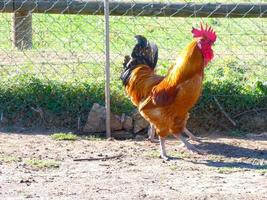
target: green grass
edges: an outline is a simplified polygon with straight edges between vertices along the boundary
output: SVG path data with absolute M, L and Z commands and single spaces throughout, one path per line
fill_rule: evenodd
M 219 173 L 225 174 L 230 173 L 241 171 L 245 170 L 241 167 L 220 167 L 216 169 L 218 172 Z M 258 165 L 258 169 L 254 169 L 261 174 L 263 174 L 263 175 L 267 173 L 267 165 L 265 164 L 261 165 Z
M 172 171 L 177 171 L 181 169 L 177 166 L 179 165 L 174 164 L 170 164 L 172 165 L 169 165 L 169 169 Z
M 157 150 L 153 150 L 145 153 L 145 157 L 149 158 L 153 158 L 153 159 L 161 157 L 160 156 L 160 152 Z
M 169 155 L 172 157 L 184 159 L 185 158 L 189 158 L 193 156 L 188 152 L 182 152 L 176 151 L 172 151 L 168 153 L 170 154 Z
M 77 135 L 70 133 L 55 133 L 51 135 L 52 138 L 56 140 L 76 140 L 78 139 Z
M 52 168 L 59 168 L 60 165 L 59 162 L 52 160 L 45 160 L 33 158 L 33 159 L 26 160 L 26 164 L 30 166 L 35 168 L 42 169 L 47 168 L 45 169 Z
M 191 157 L 190 153 L 184 152 L 175 151 L 171 151 L 167 154 L 171 157 L 184 159 L 182 158 L 189 158 Z M 148 152 L 144 155 L 147 157 L 150 158 L 159 158 L 160 156 L 160 152 L 157 150 L 153 150 Z
M 79 139 L 79 138 L 92 141 L 99 141 L 104 139 L 99 136 L 95 135 L 85 136 L 78 137 L 78 136 L 70 132 L 68 133 L 53 133 L 51 136 L 52 139 L 57 140 L 67 140 L 71 141 L 71 140 L 73 141 Z
M 262 175 L 266 175 L 267 173 L 267 169 L 262 169 L 260 170 L 256 170 Z
M 46 122 L 51 126 L 76 127 L 78 117 L 82 119 L 82 124 L 86 121 L 89 110 L 94 102 L 104 104 L 104 22 L 102 16 L 90 16 L 38 14 L 33 14 L 33 49 L 21 52 L 11 48 L 11 14 L 0 14 L 0 28 L 1 32 L 0 43 L 0 112 L 11 124 L 18 121 L 26 125 L 31 126 L 42 123 L 41 117 L 30 108 L 39 108 L 43 109 Z M 159 74 L 165 74 L 176 57 L 191 39 L 191 26 L 196 25 L 201 21 L 211 24 L 218 33 L 218 40 L 214 48 L 216 59 L 206 68 L 203 95 L 198 105 L 194 108 L 192 116 L 197 116 L 201 118 L 202 113 L 214 113 L 219 111 L 214 102 L 212 96 L 216 96 L 220 103 L 228 114 L 233 115 L 251 109 L 266 107 L 267 103 L 267 65 L 265 56 L 267 51 L 266 19 L 245 19 L 181 18 L 135 17 L 110 17 L 111 57 L 111 101 L 112 111 L 119 114 L 124 113 L 130 113 L 133 108 L 131 103 L 124 93 L 124 89 L 119 79 L 122 68 L 123 56 L 130 53 L 135 43 L 133 36 L 137 34 L 142 34 L 159 45 L 159 63 L 157 70 Z
M 17 162 L 19 161 L 19 158 L 15 156 L 11 155 L 7 155 L 1 154 L 0 157 L 0 162 L 6 163 Z
M 233 167 L 219 167 L 221 168 L 217 168 L 217 172 L 222 174 L 226 174 L 236 172 L 241 170 L 241 168 Z
M 99 141 L 104 140 L 104 138 L 96 135 L 89 135 L 91 136 L 86 136 L 82 137 L 83 139 L 91 141 Z

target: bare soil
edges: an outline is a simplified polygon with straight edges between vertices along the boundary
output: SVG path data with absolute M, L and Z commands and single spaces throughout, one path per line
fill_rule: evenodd
M 177 158 L 169 161 L 164 161 L 158 158 L 159 154 L 159 145 L 145 141 L 128 140 L 124 141 L 90 140 L 80 138 L 74 141 L 58 141 L 45 134 L 30 134 L 0 133 L 0 199 L 108 199 L 173 199 L 177 200 L 188 199 L 215 199 L 222 200 L 226 199 L 259 200 L 267 199 L 267 132 L 260 135 L 251 135 L 241 138 L 232 138 L 222 135 L 214 134 L 202 138 L 201 143 L 195 143 L 198 148 L 208 151 L 206 155 L 191 154 L 174 139 L 167 140 L 167 153 Z M 78 158 L 102 158 L 119 155 L 123 156 L 110 159 L 83 161 L 73 161 Z

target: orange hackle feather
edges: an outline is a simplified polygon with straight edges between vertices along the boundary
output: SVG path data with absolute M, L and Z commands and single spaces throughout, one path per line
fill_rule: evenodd
M 180 84 L 187 80 L 191 79 L 195 74 L 200 73 L 202 72 L 203 68 L 203 59 L 201 54 L 198 48 L 197 47 L 197 42 L 193 40 L 187 47 L 181 57 L 178 58 L 175 65 L 170 69 L 165 79 L 159 84 L 153 88 L 152 95 L 153 102 L 157 105 L 158 105 L 162 106 L 167 105 L 172 102 L 175 98 L 176 94 L 179 92 L 180 88 Z

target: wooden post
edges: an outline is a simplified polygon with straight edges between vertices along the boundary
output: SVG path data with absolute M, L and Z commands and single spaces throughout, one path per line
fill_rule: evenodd
M 15 12 L 13 15 L 13 38 L 12 36 L 13 47 L 17 48 L 20 50 L 27 49 L 31 49 L 32 47 L 32 14 L 28 12 Z
M 145 1 L 133 3 L 129 1 L 127 2 L 113 0 L 109 2 L 110 16 L 146 16 L 169 17 L 193 17 L 234 18 L 267 18 L 267 3 L 187 3 L 170 3 L 144 2 Z M 0 12 L 15 12 L 13 11 L 21 12 L 42 13 L 59 14 L 100 15 L 104 15 L 104 1 L 94 0 L 87 1 L 83 0 L 36 0 L 7 0 L 5 1 L 0 1 Z

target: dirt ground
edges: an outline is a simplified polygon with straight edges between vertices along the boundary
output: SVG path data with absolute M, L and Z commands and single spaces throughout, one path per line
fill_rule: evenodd
M 267 132 L 260 135 L 251 135 L 241 138 L 231 138 L 216 134 L 201 138 L 201 143 L 195 143 L 198 148 L 208 151 L 206 155 L 191 154 L 175 140 L 171 139 L 167 141 L 167 153 L 177 158 L 169 161 L 164 161 L 158 158 L 159 154 L 158 144 L 151 143 L 147 141 L 138 141 L 130 140 L 122 141 L 112 140 L 80 139 L 73 141 L 58 141 L 45 134 L 28 134 L 0 133 L 0 199 L 93 199 L 173 199 L 177 200 L 188 199 L 215 199 L 222 200 L 226 199 L 259 200 L 267 199 Z M 83 161 L 73 161 L 78 158 L 101 158 L 113 156 L 119 156 L 111 159 Z

